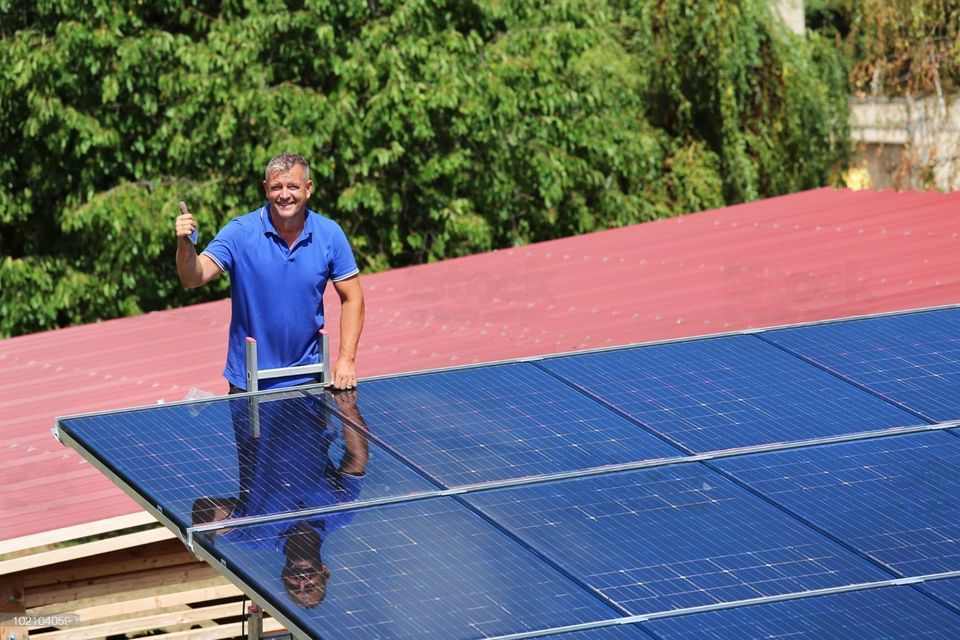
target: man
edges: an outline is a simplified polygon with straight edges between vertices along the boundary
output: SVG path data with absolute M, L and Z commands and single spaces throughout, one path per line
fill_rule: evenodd
M 328 281 L 332 281 L 341 303 L 339 354 L 329 378 L 337 390 L 356 387 L 355 360 L 365 312 L 358 267 L 345 234 L 335 222 L 306 208 L 313 188 L 307 161 L 300 155 L 281 153 L 267 164 L 263 186 L 268 204 L 228 223 L 199 255 L 190 237 L 197 227 L 194 217 L 183 202 L 179 203 L 181 214 L 176 220 L 177 268 L 182 285 L 188 288 L 200 287 L 226 271 L 230 276 L 232 311 L 225 376 L 233 393 L 246 390 L 245 343 L 249 336 L 257 341 L 259 369 L 269 369 L 319 363 L 318 333 L 324 326 L 323 293 Z M 261 388 L 281 387 L 312 382 L 310 375 L 265 380 Z

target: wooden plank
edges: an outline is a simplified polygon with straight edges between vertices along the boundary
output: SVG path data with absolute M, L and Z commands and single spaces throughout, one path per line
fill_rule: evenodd
M 0 637 L 4 640 L 11 639 L 15 640 L 27 638 L 28 633 L 26 627 L 14 623 L 14 619 L 7 616 L 25 613 L 25 601 L 23 585 L 18 576 L 0 577 Z M 11 622 L 2 622 L 8 618 Z
M 164 586 L 151 586 L 132 591 L 96 594 L 79 600 L 27 607 L 28 613 L 37 615 L 56 614 L 68 611 L 83 616 L 83 612 L 90 610 L 90 618 L 80 618 L 88 623 L 95 622 L 111 615 L 123 615 L 127 603 L 132 603 L 130 614 L 151 610 L 143 601 L 162 602 L 169 602 L 171 606 L 188 603 L 213 604 L 204 600 L 201 591 L 215 590 L 230 586 L 224 577 L 214 576 L 207 579 L 191 582 L 187 584 L 175 584 Z M 232 593 L 225 593 L 221 596 L 216 595 L 216 590 L 210 598 L 223 597 L 234 597 Z M 198 593 L 197 600 L 191 600 L 185 595 L 194 592 Z M 99 610 L 101 608 L 118 607 L 116 613 Z M 184 595 L 183 601 L 178 600 L 178 595 Z
M 150 636 L 150 640 L 219 640 L 237 637 L 246 631 L 241 623 L 231 623 L 207 628 Z M 262 631 L 269 632 L 281 631 L 285 629 L 276 619 L 264 617 Z
M 163 586 L 180 584 L 213 578 L 219 575 L 213 568 L 202 562 L 196 561 L 192 564 L 174 566 L 119 575 L 73 581 L 57 585 L 26 589 L 26 603 L 30 609 L 56 603 L 69 602 L 114 593 L 122 593 L 140 589 L 155 588 Z
M 20 576 L 9 576 L 0 578 L 0 614 L 15 613 L 25 613 L 25 598 L 24 587 Z
M 85 557 L 92 556 L 169 539 L 175 538 L 174 534 L 163 526 L 152 529 L 113 537 L 22 557 L 0 562 L 0 575 L 15 573 Z
M 77 609 L 73 612 L 77 615 L 80 622 L 85 623 L 110 617 L 133 614 L 176 606 L 198 603 L 217 599 L 242 596 L 243 594 L 237 587 L 229 583 L 216 586 L 182 591 L 139 598 L 107 604 L 98 605 Z
M 46 585 L 50 585 L 86 579 L 98 579 L 104 577 L 197 562 L 197 560 L 177 538 L 117 551 L 97 557 L 88 557 L 53 566 L 41 568 L 23 573 L 24 585 L 28 591 Z
M 34 637 L 46 640 L 77 640 L 158 629 L 163 629 L 170 626 L 190 624 L 222 618 L 236 617 L 246 613 L 241 602 L 235 602 L 194 609 L 187 609 L 147 616 L 107 622 L 85 626 L 78 626 L 43 634 L 35 634 Z
M 141 511 L 136 513 L 104 519 L 92 522 L 0 541 L 0 555 L 68 541 L 157 522 L 155 518 L 145 511 Z

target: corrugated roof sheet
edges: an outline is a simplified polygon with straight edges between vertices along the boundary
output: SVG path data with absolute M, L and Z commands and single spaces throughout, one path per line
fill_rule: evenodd
M 820 189 L 661 221 L 365 276 L 367 319 L 357 363 L 361 377 L 555 353 L 793 323 L 960 303 L 960 194 Z M 49 433 L 56 416 L 180 400 L 193 388 L 221 395 L 227 388 L 221 376 L 229 317 L 228 300 L 0 341 L 0 541 L 139 511 L 139 507 L 80 457 L 58 444 Z M 336 297 L 330 297 L 330 328 L 337 327 Z

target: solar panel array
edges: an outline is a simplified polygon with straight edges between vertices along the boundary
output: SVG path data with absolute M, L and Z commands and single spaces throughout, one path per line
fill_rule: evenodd
M 947 308 L 367 380 L 357 392 L 334 394 L 318 386 L 63 418 L 57 432 L 299 636 L 333 640 L 341 638 L 543 638 L 571 640 L 746 638 L 943 638 L 960 632 L 960 308 Z

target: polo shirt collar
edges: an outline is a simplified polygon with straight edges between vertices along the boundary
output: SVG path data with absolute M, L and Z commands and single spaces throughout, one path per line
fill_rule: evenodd
M 260 208 L 260 219 L 264 235 L 270 235 L 271 234 L 279 238 L 279 234 L 273 225 L 268 204 Z M 313 213 L 310 209 L 306 209 L 304 227 L 301 233 L 300 240 L 306 239 L 312 235 L 314 218 L 311 214 Z

